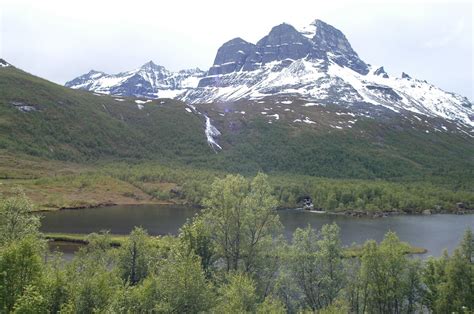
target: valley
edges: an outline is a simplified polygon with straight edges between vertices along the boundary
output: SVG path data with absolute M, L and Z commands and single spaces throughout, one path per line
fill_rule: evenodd
M 268 173 L 281 207 L 298 207 L 301 197 L 310 196 L 314 201 L 315 207 L 330 211 L 406 212 L 419 213 L 427 209 L 436 212 L 470 211 L 474 203 L 472 190 L 473 164 L 474 143 L 468 127 L 454 121 L 403 111 L 396 113 L 386 108 L 360 105 L 348 107 L 332 104 L 320 104 L 297 98 L 268 97 L 263 99 L 193 105 L 170 99 L 151 100 L 95 94 L 64 88 L 9 66 L 0 69 L 1 153 L 0 165 L 1 191 L 7 195 L 13 186 L 21 186 L 40 210 L 96 206 L 112 204 L 140 204 L 170 202 L 200 206 L 210 182 L 229 173 L 252 175 L 260 171 Z
M 274 24 L 275 17 L 267 9 L 280 10 L 277 4 L 258 10 L 260 2 L 232 4 L 246 22 L 233 23 L 234 12 L 210 6 L 204 13 L 180 2 L 177 16 L 166 10 L 175 3 L 131 5 L 125 11 L 120 1 L 105 9 L 100 2 L 69 7 L 60 15 L 60 1 L 48 15 L 48 1 L 21 9 L 5 23 L 8 46 L 16 46 L 0 59 L 0 313 L 471 313 L 474 308 L 474 104 L 467 97 L 441 88 L 449 85 L 462 94 L 468 90 L 459 60 L 465 55 L 465 41 L 443 50 L 463 35 L 464 19 L 454 18 L 457 23 L 452 36 L 436 33 L 435 39 L 416 37 L 417 26 L 432 34 L 440 22 L 425 28 L 426 7 L 406 33 L 409 15 L 405 7 L 396 25 L 385 19 L 374 29 L 365 27 L 366 20 L 347 10 L 338 10 L 335 21 L 345 21 L 349 36 L 364 28 L 367 33 L 352 44 L 342 31 L 318 18 L 302 28 L 286 23 Z M 211 66 L 203 70 L 194 65 L 210 47 L 217 50 Z M 284 4 L 285 15 L 295 7 L 305 16 L 310 5 Z M 436 85 L 412 73 L 413 68 L 437 81 Z M 380 64 L 370 64 L 356 51 L 355 46 Z M 23 40 L 25 31 L 42 31 L 29 40 Z M 448 54 L 432 64 L 431 54 L 441 56 L 441 50 Z M 401 44 L 406 51 L 387 43 L 386 37 Z M 311 8 L 327 16 L 322 3 Z M 444 27 L 452 26 L 448 19 L 441 20 Z M 113 19 L 102 13 L 113 11 Z M 258 19 L 247 18 L 258 11 Z

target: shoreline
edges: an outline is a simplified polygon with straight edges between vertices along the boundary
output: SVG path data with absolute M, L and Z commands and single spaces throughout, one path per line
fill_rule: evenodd
M 59 211 L 78 210 L 98 208 L 116 206 L 130 206 L 153 205 L 181 205 L 188 206 L 177 202 L 167 201 L 159 201 L 155 201 L 135 202 L 106 202 L 95 204 L 88 204 L 76 206 L 65 206 L 57 208 L 43 208 L 32 211 L 33 213 L 52 212 Z M 195 207 L 194 205 L 190 207 Z
M 429 213 L 425 211 L 419 212 L 390 211 L 376 211 L 372 212 L 368 211 L 358 211 L 354 210 L 338 211 L 312 210 L 308 210 L 301 207 L 295 208 L 280 208 L 276 211 L 283 210 L 291 210 L 312 213 L 322 215 L 327 215 L 344 216 L 354 218 L 384 218 L 396 216 L 403 216 L 407 215 L 412 216 L 419 216 L 444 215 L 467 215 L 474 214 L 474 210 L 468 209 L 470 210 L 454 211 L 433 211 L 429 210 Z
M 312 213 L 322 215 L 328 215 L 345 216 L 355 218 L 384 218 L 396 216 L 410 215 L 411 216 L 428 216 L 440 214 L 455 215 L 469 215 L 474 214 L 474 209 L 465 209 L 454 211 L 441 210 L 439 211 L 429 209 L 418 212 L 392 211 L 373 211 L 375 212 L 360 210 L 328 211 L 322 209 L 312 210 L 305 209 L 302 207 L 297 207 L 293 208 L 289 207 L 276 207 L 277 211 L 291 210 Z M 116 206 L 130 206 L 153 205 L 175 205 L 188 206 L 192 208 L 203 208 L 199 205 L 195 204 L 188 204 L 180 202 L 159 200 L 161 201 L 130 202 L 106 202 L 95 204 L 90 204 L 75 206 L 66 206 L 57 208 L 41 209 L 35 210 L 32 212 L 36 213 L 60 211 L 77 210 L 89 209 Z
M 88 234 L 74 233 L 44 233 L 44 237 L 49 243 L 56 244 L 76 244 L 82 246 L 88 245 L 87 238 Z M 354 245 L 352 246 L 344 247 L 344 258 L 352 258 L 360 256 L 362 252 L 363 245 Z M 426 248 L 414 246 L 408 243 L 404 242 L 406 246 L 405 254 L 416 255 L 422 255 L 428 253 L 428 251 Z M 110 234 L 110 247 L 120 247 L 123 243 L 128 237 L 128 235 Z M 149 236 L 153 238 L 158 236 Z

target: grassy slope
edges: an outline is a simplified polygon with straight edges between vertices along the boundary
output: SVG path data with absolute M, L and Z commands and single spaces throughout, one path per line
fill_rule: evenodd
M 382 121 L 375 119 L 358 117 L 353 127 L 340 130 L 329 127 L 355 119 L 350 116 L 344 119 L 340 114 L 340 107 L 311 107 L 311 111 L 302 112 L 317 124 L 311 125 L 290 123 L 296 118 L 301 118 L 301 113 L 289 115 L 283 108 L 276 108 L 274 104 L 234 105 L 225 118 L 218 114 L 225 110 L 221 108 L 213 112 L 211 106 L 205 107 L 216 121 L 218 128 L 224 131 L 223 144 L 226 149 L 218 156 L 223 169 L 230 169 L 241 172 L 250 169 L 254 171 L 262 169 L 267 172 L 278 171 L 335 178 L 355 178 L 366 179 L 381 178 L 393 180 L 418 180 L 433 176 L 450 177 L 450 180 L 469 181 L 474 175 L 474 139 L 459 133 L 425 132 L 426 128 L 422 125 L 417 125 L 397 116 Z M 263 116 L 260 112 L 271 106 L 280 116 L 279 120 L 270 119 Z M 301 105 L 295 102 L 289 108 Z M 238 114 L 241 110 L 245 110 L 245 115 Z
M 404 120 L 393 118 L 383 121 L 359 118 L 352 129 L 336 130 L 329 125 L 343 122 L 335 106 L 303 108 L 302 113 L 318 123 L 314 125 L 297 125 L 291 122 L 297 115 L 274 106 L 281 118 L 271 124 L 260 113 L 267 104 L 200 105 L 199 110 L 210 115 L 223 134 L 218 140 L 225 149 L 216 155 L 208 146 L 204 134 L 204 121 L 202 116 L 185 112 L 185 104 L 170 100 L 155 100 L 139 110 L 133 98 L 120 102 L 113 97 L 96 95 L 86 92 L 67 89 L 14 68 L 0 68 L 0 177 L 5 179 L 0 186 L 0 192 L 7 193 L 12 185 L 22 185 L 41 209 L 76 206 L 91 206 L 103 203 L 139 203 L 173 199 L 198 204 L 206 192 L 206 188 L 215 176 L 221 176 L 229 172 L 251 174 L 261 170 L 272 174 L 273 183 L 282 203 L 292 207 L 303 193 L 320 199 L 318 206 L 328 207 L 332 210 L 345 209 L 373 208 L 418 210 L 436 205 L 449 209 L 454 208 L 456 202 L 474 203 L 472 178 L 474 174 L 474 143 L 472 139 L 458 134 L 437 132 L 425 133 L 421 125 L 415 127 Z M 37 111 L 25 113 L 14 107 L 11 102 L 20 102 L 37 107 Z M 182 190 L 180 195 L 170 195 L 170 190 Z M 234 111 L 246 110 L 246 116 Z M 381 179 L 399 183 L 372 180 Z M 316 177 L 339 178 L 337 180 Z M 220 112 L 227 112 L 224 118 Z
M 169 159 L 182 156 L 183 160 L 205 156 L 211 154 L 206 144 L 203 129 L 203 119 L 195 115 L 185 113 L 184 104 L 169 100 L 156 101 L 146 104 L 144 110 L 139 110 L 133 100 L 119 101 L 107 96 L 96 96 L 91 93 L 71 90 L 30 75 L 14 68 L 1 68 L 0 75 L 0 147 L 13 152 L 21 152 L 42 157 L 66 160 L 84 161 L 92 159 L 112 157 L 117 158 L 160 158 Z M 26 113 L 20 111 L 10 103 L 19 102 L 35 106 L 39 110 Z

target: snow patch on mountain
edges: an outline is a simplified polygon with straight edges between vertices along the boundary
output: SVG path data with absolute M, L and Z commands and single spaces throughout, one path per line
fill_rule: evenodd
M 135 100 L 135 103 L 140 104 L 144 104 L 152 101 L 153 100 L 149 100 L 143 101 L 145 100 L 137 100 L 139 99 Z
M 263 65 L 259 69 L 252 71 L 241 71 L 212 77 L 219 83 L 214 86 L 210 86 L 193 89 L 180 96 L 181 100 L 192 103 L 230 102 L 242 99 L 257 100 L 272 96 L 292 96 L 305 99 L 309 102 L 304 105 L 308 107 L 330 103 L 348 106 L 360 103 L 387 108 L 394 112 L 399 113 L 403 110 L 432 117 L 438 117 L 457 122 L 469 127 L 474 127 L 474 111 L 471 104 L 467 98 L 443 90 L 425 81 L 415 79 L 406 76 L 402 77 L 376 75 L 373 70 L 365 75 L 338 64 L 331 60 L 333 56 L 329 54 L 329 60 L 312 60 L 304 59 L 292 61 L 289 66 L 284 67 L 285 61 L 276 61 Z
M 243 100 L 250 100 L 260 103 L 277 100 L 280 104 L 290 105 L 297 100 L 305 101 L 304 107 L 336 105 L 348 108 L 368 108 L 357 115 L 372 118 L 381 112 L 398 114 L 406 117 L 412 115 L 440 118 L 451 121 L 468 128 L 474 129 L 474 106 L 467 98 L 443 90 L 425 81 L 417 79 L 403 72 L 400 76 L 387 73 L 383 66 L 373 67 L 365 63 L 352 48 L 344 34 L 334 27 L 320 20 L 316 20 L 299 30 L 290 25 L 283 23 L 272 28 L 270 32 L 255 44 L 237 37 L 225 43 L 218 49 L 214 63 L 208 72 L 195 69 L 172 72 L 150 61 L 139 68 L 131 71 L 111 75 L 98 71 L 91 71 L 65 84 L 71 88 L 91 90 L 97 93 L 119 96 L 128 96 L 146 98 L 176 98 L 189 104 L 233 102 Z M 304 122 L 306 119 L 295 119 Z

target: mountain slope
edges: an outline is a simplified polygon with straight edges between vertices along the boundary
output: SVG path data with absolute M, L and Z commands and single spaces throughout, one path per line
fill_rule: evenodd
M 387 108 L 396 113 L 405 111 L 430 117 L 438 117 L 455 122 L 470 132 L 474 132 L 474 106 L 467 98 L 443 90 L 423 80 L 416 79 L 403 72 L 399 78 L 388 74 L 383 67 L 373 67 L 362 60 L 341 31 L 320 20 L 316 20 L 309 25 L 300 30 L 284 23 L 272 28 L 270 32 L 255 44 L 246 41 L 241 38 L 235 38 L 223 44 L 218 50 L 213 64 L 209 71 L 190 70 L 174 73 L 150 62 L 138 69 L 113 75 L 92 71 L 65 84 L 69 87 L 84 89 L 104 94 L 152 98 L 164 97 L 175 98 L 192 104 L 226 102 L 234 102 L 242 99 L 255 100 L 271 97 L 298 99 L 314 102 L 325 105 L 335 104 L 347 107 L 365 105 L 376 107 L 369 110 L 369 114 L 380 106 Z
M 404 73 L 399 78 L 390 76 L 382 67 L 375 68 L 361 60 L 341 31 L 317 19 L 307 27 L 300 31 L 287 24 L 282 24 L 273 28 L 270 33 L 255 44 L 249 43 L 239 38 L 234 39 L 224 44 L 218 51 L 213 65 L 208 72 L 207 76 L 201 79 L 197 88 L 189 90 L 177 98 L 192 103 L 230 102 L 242 99 L 254 100 L 272 96 L 298 98 L 323 104 L 337 104 L 348 107 L 363 104 L 385 107 L 397 113 L 401 110 L 433 117 L 439 117 L 456 122 L 470 129 L 474 129 L 474 108 L 467 98 L 444 91 L 425 81 L 415 79 Z
M 164 67 L 150 61 L 137 69 L 121 73 L 111 75 L 101 72 L 93 70 L 66 83 L 65 86 L 75 89 L 82 89 L 96 92 L 97 93 L 124 96 L 152 98 L 174 98 L 175 96 L 184 92 L 190 88 L 196 87 L 200 78 L 206 73 L 198 69 L 182 70 L 178 72 L 173 72 L 169 71 Z
M 206 142 L 205 131 L 205 120 L 201 117 L 187 112 L 183 103 L 167 99 L 150 101 L 106 96 L 97 96 L 89 92 L 72 90 L 33 76 L 9 65 L 0 69 L 0 148 L 13 152 L 30 154 L 47 158 L 82 161 L 104 158 L 163 159 L 198 159 L 213 154 Z
M 464 181 L 474 176 L 474 139 L 455 123 L 436 117 L 412 116 L 403 110 L 398 113 L 384 107 L 359 104 L 349 108 L 334 104 L 322 105 L 301 100 L 282 100 L 278 97 L 261 100 L 242 100 L 237 102 L 188 105 L 179 101 L 164 99 L 150 100 L 95 95 L 89 92 L 69 89 L 30 75 L 11 66 L 0 68 L 0 149 L 15 154 L 28 154 L 50 159 L 85 161 L 116 160 L 153 160 L 185 164 L 191 166 L 245 173 L 259 171 L 342 178 L 420 179 L 433 176 Z

